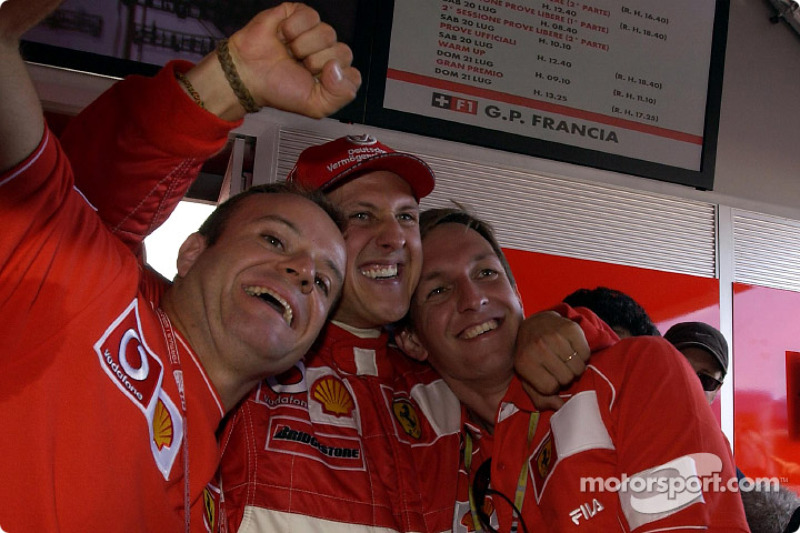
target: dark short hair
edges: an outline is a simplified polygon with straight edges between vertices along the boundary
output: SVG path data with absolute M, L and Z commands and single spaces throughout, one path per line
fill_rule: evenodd
M 458 207 L 452 208 L 439 208 L 423 211 L 420 216 L 420 234 L 422 240 L 433 228 L 446 223 L 454 223 L 461 224 L 481 235 L 490 245 L 500 261 L 507 276 L 512 286 L 516 288 L 516 282 L 507 260 L 495 236 L 490 224 L 478 218 L 458 203 L 454 202 Z
M 634 336 L 648 335 L 653 336 L 660 336 L 660 333 L 643 307 L 636 302 L 633 298 L 623 292 L 605 287 L 598 287 L 594 289 L 582 288 L 565 297 L 563 301 L 573 307 L 584 307 L 589 309 L 612 328 L 618 327 L 626 329 Z
M 300 196 L 307 199 L 322 208 L 334 222 L 341 231 L 344 227 L 344 218 L 341 212 L 327 198 L 322 192 L 308 189 L 299 184 L 282 181 L 273 183 L 254 186 L 231 197 L 217 207 L 201 225 L 198 231 L 206 240 L 207 246 L 211 246 L 216 243 L 224 231 L 231 217 L 243 199 L 258 194 L 291 194 Z

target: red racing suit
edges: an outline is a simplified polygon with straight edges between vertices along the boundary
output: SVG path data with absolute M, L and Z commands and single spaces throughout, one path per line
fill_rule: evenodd
M 221 486 L 224 499 L 220 523 L 227 523 L 230 531 L 244 532 L 269 531 L 452 531 L 459 476 L 461 408 L 456 398 L 432 367 L 412 361 L 387 343 L 387 334 L 363 338 L 332 323 L 324 333 L 320 344 L 293 373 L 265 381 L 237 411 L 227 427 L 222 442 Z M 558 310 L 581 325 L 591 347 L 617 340 L 592 314 L 584 312 L 595 320 L 580 321 L 581 313 L 564 306 Z
M 191 527 L 195 532 L 211 529 L 204 512 L 219 453 L 214 433 L 224 413 L 218 397 L 195 355 L 165 317 L 156 310 L 168 284 L 141 264 L 132 250 L 111 233 L 73 184 L 70 166 L 53 135 L 46 129 L 38 149 L 18 166 L 0 176 L 0 334 L 0 423 L 5 435 L 0 441 L 0 526 L 7 531 L 185 531 L 185 506 L 191 506 Z M 176 382 L 183 383 L 183 396 Z
M 199 107 L 181 88 L 174 75 L 175 71 L 186 72 L 192 65 L 185 61 L 171 61 L 155 77 L 131 76 L 113 86 L 68 123 L 60 139 L 74 170 L 76 186 L 97 209 L 101 218 L 118 238 L 139 252 L 142 241 L 168 218 L 187 191 L 206 160 L 224 147 L 230 131 L 242 123 L 224 121 Z
M 449 531 L 457 479 L 460 414 L 459 402 L 430 366 L 414 361 L 387 344 L 387 333 L 364 338 L 330 323 L 318 347 L 290 373 L 264 381 L 234 414 L 222 439 L 221 481 L 224 498 L 221 523 L 227 522 L 230 531 L 324 531 L 328 532 Z
M 562 396 L 568 400 L 559 411 L 538 413 L 516 379 L 511 385 L 498 411 L 494 435 L 485 434 L 473 425 L 468 425 L 473 451 L 469 469 L 462 458 L 455 531 L 474 531 L 467 491 L 483 461 L 491 456 L 491 488 L 508 497 L 511 502 L 518 501 L 518 485 L 522 485 L 522 517 L 529 531 L 577 532 L 584 531 L 688 531 L 749 532 L 739 494 L 731 491 L 730 481 L 736 479 L 732 458 L 725 439 L 685 358 L 663 339 L 655 337 L 634 337 L 593 353 L 586 371 Z M 501 531 L 510 531 L 513 519 L 511 507 L 502 497 L 490 496 L 483 504 Z M 649 487 L 655 491 L 648 494 L 640 489 Z M 656 493 L 666 486 L 667 494 Z M 536 428 L 528 439 L 530 427 Z

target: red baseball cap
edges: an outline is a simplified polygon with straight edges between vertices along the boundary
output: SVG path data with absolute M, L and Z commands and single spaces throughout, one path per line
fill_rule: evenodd
M 347 136 L 322 144 L 309 147 L 301 153 L 294 167 L 287 177 L 287 181 L 296 182 L 314 190 L 327 191 L 364 172 L 382 170 L 396 173 L 410 185 L 417 201 L 426 196 L 433 190 L 435 180 L 433 172 L 424 161 L 417 157 L 407 153 L 398 152 L 378 141 L 373 136 L 365 135 Z

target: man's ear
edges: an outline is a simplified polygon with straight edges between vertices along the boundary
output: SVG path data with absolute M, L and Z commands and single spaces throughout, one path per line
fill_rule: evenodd
M 428 351 L 421 343 L 417 335 L 413 330 L 406 326 L 402 328 L 395 338 L 395 340 L 399 348 L 407 355 L 413 359 L 420 361 L 425 361 L 428 357 Z
M 196 231 L 188 237 L 180 247 L 177 260 L 177 273 L 179 277 L 184 277 L 194 264 L 197 259 L 207 247 L 205 237 Z

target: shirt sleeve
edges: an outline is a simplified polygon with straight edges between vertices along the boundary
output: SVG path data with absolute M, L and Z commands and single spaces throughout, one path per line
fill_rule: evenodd
M 66 192 L 72 186 L 72 174 L 68 163 L 49 128 L 45 128 L 39 146 L 22 162 L 0 175 L 0 222 L 3 228 L 1 244 L 2 256 L 7 261 L 8 255 L 18 250 L 20 242 L 29 234 L 35 235 L 62 203 Z
M 564 317 L 574 321 L 580 326 L 584 333 L 591 352 L 593 353 L 606 348 L 616 343 L 619 339 L 615 332 L 593 312 L 587 308 L 583 307 L 579 307 L 573 308 L 566 303 L 561 303 L 551 309 Z
M 611 350 L 622 350 L 620 373 L 614 381 L 619 386 L 610 408 L 618 457 L 619 478 L 629 480 L 619 491 L 622 512 L 631 530 L 636 532 L 661 531 L 667 527 L 680 532 L 704 528 L 708 531 L 748 531 L 741 500 L 737 490 L 735 470 L 729 448 L 691 368 L 685 358 L 663 339 L 656 337 L 638 337 L 622 341 Z
M 101 224 L 92 208 L 73 187 L 73 175 L 68 161 L 51 131 L 45 128 L 42 140 L 36 150 L 16 167 L 0 175 L 0 296 L 0 339 L 4 340 L 3 355 L 24 353 L 58 330 L 72 317 L 77 316 L 103 288 L 115 282 L 123 264 L 131 260 L 131 255 Z
M 242 123 L 225 121 L 204 110 L 183 92 L 174 75 L 174 71 L 186 72 L 192 65 L 184 61 L 169 62 L 155 77 L 132 76 L 115 84 L 69 123 L 60 139 L 74 170 L 76 186 L 96 209 L 101 218 L 111 231 L 131 249 L 138 252 L 144 239 L 168 218 L 197 176 L 204 161 L 224 147 L 230 131 Z

